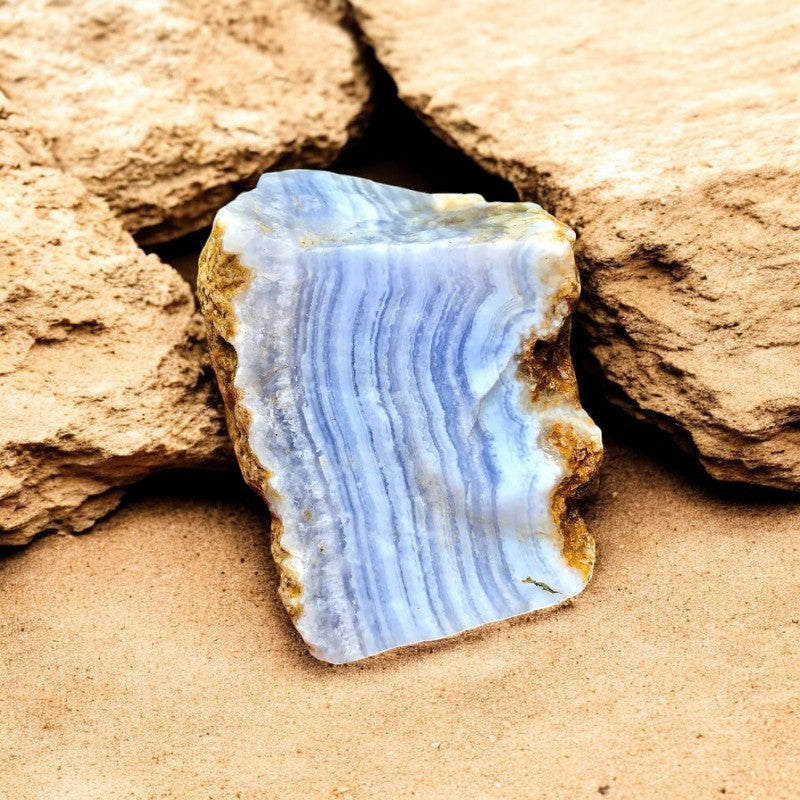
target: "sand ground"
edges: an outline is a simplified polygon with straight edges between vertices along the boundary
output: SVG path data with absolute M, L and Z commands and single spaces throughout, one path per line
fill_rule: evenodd
M 46 537 L 0 561 L 0 713 L 5 734 L 0 745 L 0 797 L 15 800 L 121 798 L 549 798 L 797 798 L 800 781 L 800 501 L 784 498 L 738 500 L 730 493 L 699 486 L 671 468 L 611 441 L 600 491 L 588 514 L 600 555 L 594 579 L 584 594 L 563 608 L 498 625 L 448 642 L 401 651 L 347 667 L 330 667 L 308 656 L 275 596 L 275 574 L 267 553 L 265 518 L 258 503 L 230 477 L 152 482 L 135 491 L 124 508 L 80 537 Z

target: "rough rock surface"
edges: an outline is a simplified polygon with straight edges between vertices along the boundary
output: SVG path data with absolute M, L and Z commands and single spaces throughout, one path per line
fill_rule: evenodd
M 91 191 L 105 198 L 126 227 L 144 243 L 167 240 L 205 225 L 223 204 L 268 167 L 298 165 L 327 165 L 339 152 L 367 101 L 368 86 L 353 40 L 336 21 L 335 4 L 300 0 L 90 0 L 58 2 L 16 0 L 0 4 L 0 88 L 27 110 L 43 130 L 61 167 L 82 179 Z
M 115 506 L 121 493 L 115 488 L 159 468 L 215 463 L 228 452 L 227 438 L 204 364 L 202 328 L 188 286 L 173 269 L 141 251 L 101 200 L 90 195 L 80 181 L 59 171 L 40 134 L 0 94 L 0 262 L 4 267 L 0 296 L 0 544 L 23 544 L 41 530 L 79 531 Z
M 354 0 L 358 22 L 399 87 L 400 95 L 434 130 L 489 169 L 510 179 L 524 198 L 534 198 L 578 231 L 584 282 L 584 320 L 590 347 L 620 405 L 674 432 L 716 478 L 800 488 L 800 129 L 800 69 L 792 57 L 800 40 L 800 6 L 787 0 L 758 3 L 594 3 L 584 0 L 564 8 L 516 0 L 473 0 L 447 5 L 414 0 Z

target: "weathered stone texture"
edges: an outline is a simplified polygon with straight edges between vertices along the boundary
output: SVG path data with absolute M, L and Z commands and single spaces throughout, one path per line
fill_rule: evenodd
M 91 191 L 105 198 L 124 226 L 143 242 L 164 241 L 208 224 L 216 210 L 267 168 L 278 166 L 322 166 L 331 162 L 347 140 L 368 99 L 368 84 L 352 37 L 336 22 L 336 10 L 308 0 L 146 0 L 68 0 L 56 3 L 43 0 L 14 0 L 0 5 L 0 87 L 27 111 L 43 130 L 61 167 L 82 179 Z
M 42 530 L 80 531 L 115 506 L 121 494 L 116 488 L 160 468 L 214 465 L 228 455 L 227 437 L 205 363 L 202 328 L 187 284 L 168 265 L 142 253 L 102 200 L 92 196 L 79 181 L 59 170 L 36 129 L 0 94 L 0 262 L 4 268 L 0 296 L 0 544 L 23 544 Z

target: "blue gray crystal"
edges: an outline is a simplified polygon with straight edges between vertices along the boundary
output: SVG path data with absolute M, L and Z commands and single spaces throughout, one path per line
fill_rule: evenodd
M 267 500 L 275 520 L 273 548 L 284 580 L 282 596 L 300 633 L 316 657 L 335 663 L 348 662 L 403 645 L 445 637 L 480 625 L 556 604 L 582 591 L 590 575 L 594 550 L 588 536 L 578 565 L 566 551 L 553 500 L 575 469 L 569 453 L 552 445 L 552 434 L 599 455 L 601 434 L 578 404 L 575 391 L 537 390 L 521 366 L 522 355 L 535 341 L 553 342 L 562 334 L 579 291 L 570 231 L 533 203 L 487 203 L 478 195 L 432 195 L 320 171 L 294 170 L 263 175 L 254 191 L 243 193 L 220 211 L 203 259 L 199 289 L 217 368 L 245 475 Z M 234 262 L 244 277 L 229 297 L 220 288 L 223 266 Z M 224 367 L 221 341 L 235 353 L 234 367 Z M 558 378 L 574 388 L 571 367 L 561 365 Z

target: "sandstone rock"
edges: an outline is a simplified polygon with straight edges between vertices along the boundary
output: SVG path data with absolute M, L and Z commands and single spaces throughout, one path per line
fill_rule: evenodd
M 91 191 L 105 198 L 127 228 L 145 243 L 165 240 L 204 226 L 224 203 L 267 168 L 294 165 L 316 166 L 330 163 L 344 144 L 367 100 L 368 86 L 353 40 L 335 20 L 335 11 L 311 0 L 157 0 L 67 0 L 57 3 L 16 0 L 0 5 L 0 85 L 42 128 L 61 167 L 82 179 Z
M 381 61 L 397 81 L 400 95 L 434 130 L 490 170 L 510 179 L 524 198 L 534 198 L 577 230 L 584 285 L 583 316 L 590 349 L 608 380 L 611 395 L 631 413 L 669 429 L 718 478 L 800 489 L 800 160 L 800 72 L 786 60 L 800 42 L 800 8 L 788 0 L 759 3 L 594 3 L 584 0 L 564 8 L 515 0 L 471 0 L 447 6 L 412 0 L 354 0 L 358 20 Z
M 158 468 L 209 465 L 221 460 L 228 452 L 227 438 L 204 365 L 202 329 L 188 286 L 172 268 L 142 253 L 103 201 L 89 194 L 79 180 L 59 171 L 40 134 L 0 95 L 0 254 L 4 279 L 0 292 L 0 544 L 22 544 L 42 530 L 79 531 L 116 505 L 120 486 Z

